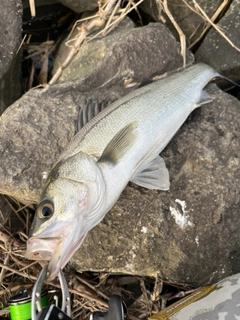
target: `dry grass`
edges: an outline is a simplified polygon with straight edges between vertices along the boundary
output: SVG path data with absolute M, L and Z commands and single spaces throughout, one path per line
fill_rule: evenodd
M 69 33 L 68 39 L 64 44 L 70 49 L 64 61 L 61 62 L 49 82 L 47 81 L 48 75 L 48 58 L 49 56 L 57 46 L 57 42 L 55 43 L 48 41 L 38 45 L 30 44 L 28 39 L 22 41 L 23 48 L 31 52 L 25 59 L 31 58 L 36 55 L 39 55 L 43 66 L 38 79 L 37 84 L 46 86 L 55 84 L 60 77 L 64 69 L 70 64 L 74 57 L 81 48 L 84 42 L 88 42 L 98 37 L 104 37 L 110 32 L 133 10 L 137 12 L 139 17 L 139 21 L 141 21 L 141 17 L 138 11 L 138 7 L 144 0 L 139 0 L 135 2 L 132 0 L 105 0 L 99 1 L 99 5 L 97 13 L 93 15 L 76 21 L 71 29 Z M 189 39 L 190 44 L 188 49 L 190 49 L 202 41 L 210 28 L 215 28 L 219 33 L 235 50 L 240 51 L 240 48 L 237 47 L 218 26 L 215 22 L 221 15 L 229 4 L 229 0 L 224 0 L 216 10 L 212 17 L 208 17 L 206 13 L 200 6 L 196 0 L 182 0 L 182 4 L 186 6 L 197 15 L 203 19 L 204 27 L 198 38 L 191 42 L 191 39 L 198 30 L 200 26 L 197 27 L 196 30 L 192 30 L 192 34 Z M 179 39 L 181 46 L 181 53 L 183 61 L 183 67 L 186 67 L 186 36 L 173 16 L 171 11 L 168 6 L 168 0 L 156 0 L 159 14 L 158 20 L 164 22 L 165 20 L 161 14 L 164 12 L 173 25 L 179 35 Z M 33 62 L 29 78 L 28 86 L 27 90 L 32 89 L 35 67 Z M 34 0 L 29 0 L 31 5 L 31 11 L 33 15 L 35 13 Z
M 128 319 L 145 319 L 150 315 L 159 311 L 166 306 L 167 302 L 172 295 L 171 292 L 183 296 L 188 287 L 180 284 L 171 284 L 171 287 L 167 286 L 168 294 L 165 294 L 167 284 L 159 279 L 147 278 L 135 276 L 123 275 L 116 275 L 86 272 L 84 273 L 79 273 L 67 266 L 64 270 L 65 275 L 71 295 L 72 303 L 72 319 L 89 319 L 89 315 L 94 311 L 107 311 L 109 297 L 113 294 L 119 294 L 128 306 Z M 28 234 L 34 212 L 34 206 L 25 206 L 11 198 L 4 196 L 0 196 L 0 282 L 1 286 L 0 291 L 0 303 L 3 309 L 0 314 L 6 316 L 8 315 L 7 303 L 10 297 L 23 291 L 24 289 L 31 290 L 44 264 L 37 261 L 29 261 L 24 256 Z M 51 304 L 53 302 L 53 295 L 56 294 L 61 298 L 59 281 L 56 279 L 51 282 L 45 282 L 44 289 L 48 290 Z
M 102 5 L 100 0 L 99 5 L 98 13 L 93 16 L 79 20 L 75 23 L 72 30 L 70 33 L 70 36 L 76 27 L 79 33 L 72 39 L 67 41 L 66 44 L 69 48 L 69 52 L 67 57 L 61 64 L 49 82 L 49 85 L 55 84 L 61 75 L 63 70 L 67 67 L 74 57 L 79 50 L 84 41 L 88 40 L 89 41 L 97 37 L 101 36 L 105 36 L 119 24 L 124 18 L 127 14 L 133 10 L 137 10 L 137 6 L 144 0 L 139 0 L 136 4 L 131 0 L 127 1 L 127 4 L 125 8 L 120 8 L 122 0 L 107 0 Z M 95 35 L 90 37 L 90 36 L 93 31 L 95 32 Z

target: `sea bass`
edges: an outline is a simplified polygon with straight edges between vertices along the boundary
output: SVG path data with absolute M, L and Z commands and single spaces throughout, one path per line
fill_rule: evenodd
M 49 267 L 49 279 L 53 279 L 57 275 L 58 271 L 64 267 L 81 244 L 89 231 L 100 222 L 116 202 L 129 181 L 150 189 L 169 190 L 169 175 L 163 159 L 159 155 L 187 118 L 190 113 L 197 107 L 213 100 L 203 89 L 211 79 L 220 75 L 208 65 L 199 63 L 183 71 L 152 83 L 133 92 L 110 105 L 92 119 L 77 133 L 50 172 L 41 196 L 41 201 L 36 210 L 27 245 L 26 257 L 35 260 L 50 260 Z

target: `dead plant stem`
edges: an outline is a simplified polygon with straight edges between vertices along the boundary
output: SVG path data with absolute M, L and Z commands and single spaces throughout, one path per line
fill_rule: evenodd
M 69 289 L 70 292 L 80 296 L 82 297 L 96 302 L 103 306 L 108 307 L 108 304 L 104 301 L 101 299 L 97 297 L 93 297 L 83 292 L 80 292 L 74 289 L 69 288 L 71 289 Z M 36 281 L 38 277 L 18 271 L 0 262 L 0 267 L 4 268 L 22 277 L 27 278 L 31 280 Z M 51 282 L 47 282 L 46 280 L 46 283 L 58 288 L 60 288 L 62 287 L 58 284 L 53 283 Z
M 0 286 L 2 282 L 5 274 L 6 270 L 5 268 L 2 268 L 0 275 Z M 4 265 L 7 265 L 9 260 L 9 256 L 10 258 L 9 254 L 7 254 L 4 260 Z
M 181 46 L 181 53 L 183 60 L 183 66 L 185 69 L 186 63 L 186 38 L 183 32 L 175 20 L 168 7 L 168 5 L 167 0 L 162 0 L 163 7 L 165 12 L 173 25 L 177 31 L 179 35 Z M 156 0 L 159 1 L 161 0 Z
M 89 33 L 94 27 L 101 27 L 105 24 L 106 18 L 109 14 L 113 11 L 116 0 L 110 0 L 103 11 L 104 14 L 98 18 L 96 18 L 88 22 L 86 26 L 82 28 L 81 32 L 79 36 L 76 40 L 71 49 L 67 57 L 63 63 L 59 67 L 56 72 L 52 78 L 49 82 L 49 86 L 55 83 L 61 75 L 64 68 L 66 68 L 73 58 L 79 49 L 80 46 L 86 38 L 86 37 Z
M 223 1 L 216 11 L 210 19 L 212 22 L 213 23 L 214 23 L 216 19 L 217 19 L 229 2 L 229 0 L 223 0 Z M 212 25 L 209 23 L 207 23 L 207 25 L 204 29 L 200 35 L 188 48 L 189 49 L 193 47 L 196 43 L 198 43 L 210 28 Z M 182 0 L 186 6 L 188 6 L 190 10 L 191 10 L 203 18 L 202 14 L 198 12 L 200 11 L 198 10 L 196 10 L 188 4 L 186 0 Z

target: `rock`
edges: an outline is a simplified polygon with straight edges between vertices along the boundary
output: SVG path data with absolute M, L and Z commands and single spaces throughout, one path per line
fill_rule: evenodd
M 141 3 L 140 3 L 139 7 L 142 11 L 148 15 L 155 21 L 161 21 L 161 16 L 163 11 L 162 8 L 162 4 L 158 4 L 160 3 L 156 0 L 145 0 Z
M 145 27 L 128 30 L 122 37 L 117 32 L 114 38 L 110 34 L 106 37 L 112 37 L 110 42 L 107 38 L 100 40 L 108 44 L 103 52 L 103 58 L 98 58 L 102 61 L 93 68 L 89 68 L 89 72 L 74 80 L 52 86 L 47 89 L 36 89 L 29 92 L 5 111 L 0 120 L 0 134 L 1 138 L 0 151 L 0 193 L 7 194 L 12 196 L 23 202 L 38 202 L 43 185 L 42 172 L 48 172 L 60 153 L 64 149 L 75 133 L 75 124 L 79 107 L 84 105 L 85 98 L 96 100 L 100 103 L 104 103 L 115 100 L 133 90 L 134 86 L 125 87 L 125 81 L 132 78 L 132 84 L 140 84 L 156 75 L 179 68 L 182 64 L 182 60 L 177 43 L 166 27 L 156 22 Z M 96 39 L 98 46 L 100 41 Z
M 58 94 L 57 97 L 51 96 L 52 90 L 31 90 L 4 112 L 1 118 L 0 125 L 0 133 L 1 137 L 0 152 L 1 156 L 0 161 L 1 193 L 11 195 L 23 202 L 33 202 L 37 201 L 43 182 L 43 173 L 48 171 L 58 155 L 74 134 L 74 121 L 77 117 L 77 105 L 82 105 L 84 101 L 84 96 L 76 93 L 67 93 L 64 95 Z
M 34 1 L 35 7 L 35 8 L 39 6 L 50 5 L 54 4 L 55 3 L 59 1 L 55 0 L 36 0 Z M 23 9 L 29 8 L 30 7 L 29 2 L 29 0 L 22 0 Z
M 86 76 L 94 71 L 99 65 L 101 69 L 102 67 L 103 59 L 108 61 L 106 63 L 111 63 L 112 56 L 114 56 L 111 50 L 113 46 L 116 48 L 119 43 L 125 37 L 126 33 L 130 32 L 134 38 L 134 24 L 130 18 L 126 17 L 107 37 L 98 38 L 93 41 L 83 43 L 80 49 L 71 62 L 63 71 L 61 76 L 58 81 L 58 83 L 74 80 Z M 71 46 L 67 46 L 65 43 L 68 39 L 68 35 L 63 41 L 56 55 L 54 66 L 52 71 L 52 75 L 54 75 L 56 71 L 63 63 L 68 56 L 70 51 Z M 75 30 L 70 37 L 73 39 L 77 38 L 79 35 L 79 31 Z M 91 34 L 90 37 L 95 35 Z
M 212 28 L 207 35 L 199 48 L 196 53 L 196 59 L 211 65 L 214 68 L 220 73 L 231 79 L 235 81 L 240 81 L 239 73 L 240 75 L 240 52 L 235 49 L 213 28 Z M 228 10 L 224 16 L 217 25 L 232 42 L 240 51 L 240 39 L 239 35 L 240 21 L 239 10 L 240 12 L 240 0 L 234 0 Z
M 206 21 L 192 10 L 182 1 L 181 2 L 175 1 L 168 1 L 168 7 L 171 13 L 175 20 L 182 30 L 186 37 L 187 47 L 195 41 L 200 36 L 206 25 Z M 159 6 L 159 0 L 145 0 L 140 6 L 142 10 L 148 14 L 156 21 L 160 21 L 163 13 L 162 6 Z M 212 17 L 222 3 L 222 0 L 211 0 L 207 1 L 203 0 L 198 0 L 197 2 L 200 6 L 210 18 Z M 179 40 L 179 36 L 175 28 L 166 16 L 166 13 L 163 17 L 167 19 L 167 26 L 175 36 Z M 191 0 L 186 2 L 195 10 L 193 2 Z
M 59 0 L 62 4 L 68 7 L 74 11 L 78 13 L 80 13 L 86 11 L 90 11 L 95 9 L 98 8 L 98 0 L 90 0 L 92 1 L 86 0 L 80 0 L 82 1 L 76 0 Z
M 157 276 L 168 281 L 188 283 L 200 286 L 214 283 L 236 272 L 239 268 L 240 237 L 239 230 L 240 226 L 239 215 L 239 187 L 240 175 L 239 166 L 240 134 L 239 101 L 227 94 L 220 91 L 215 85 L 211 85 L 208 90 L 209 94 L 214 94 L 216 98 L 213 102 L 194 111 L 190 118 L 182 127 L 177 134 L 162 153 L 169 169 L 171 185 L 169 192 L 149 190 L 130 184 L 124 191 L 116 204 L 99 225 L 90 231 L 83 244 L 73 258 L 71 263 L 79 271 L 89 270 L 101 272 L 118 273 L 126 273 L 144 276 Z
M 21 53 L 16 53 L 19 47 L 21 42 L 21 26 L 22 6 L 20 0 L 13 0 L 9 1 L 4 1 L 1 5 L 0 35 L 0 116 L 6 108 L 20 97 L 21 91 L 20 81 L 21 67 Z
M 99 86 L 99 82 L 104 83 L 104 79 L 107 79 L 106 88 L 110 88 L 112 84 L 112 80 L 117 81 L 122 80 L 127 81 L 131 79 L 134 80 L 130 83 L 136 85 L 156 74 L 161 63 L 161 74 L 174 69 L 176 65 L 181 65 L 181 57 L 179 54 L 179 45 L 165 26 L 159 23 L 151 24 L 141 28 L 136 28 L 128 17 L 120 23 L 118 27 L 106 37 L 94 40 L 85 44 L 75 57 L 71 64 L 64 70 L 58 82 L 64 82 L 76 79 L 80 77 L 87 77 L 85 83 L 89 84 L 89 73 L 91 78 L 96 80 L 91 85 L 92 88 Z M 69 50 L 64 44 L 60 49 L 60 55 L 55 64 L 57 68 L 64 60 Z M 188 63 L 193 59 L 188 51 Z M 156 48 L 154 52 L 151 52 L 153 46 Z M 96 77 L 91 77 L 94 72 Z M 147 41 L 144 37 L 149 38 Z M 149 46 L 150 40 L 152 44 Z M 157 45 L 161 42 L 161 46 Z
M 76 0 L 35 0 L 35 6 L 50 5 L 50 4 L 61 3 L 65 6 L 68 7 L 74 11 L 78 13 L 80 13 L 86 11 L 90 11 L 95 9 L 98 8 L 98 1 L 96 0 L 90 0 L 92 1 L 84 0 L 80 0 L 82 1 Z M 29 7 L 29 0 L 23 0 L 23 7 L 25 8 Z

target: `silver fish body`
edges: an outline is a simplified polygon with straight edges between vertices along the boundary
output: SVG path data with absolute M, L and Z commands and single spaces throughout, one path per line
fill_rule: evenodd
M 54 278 L 59 270 L 64 267 L 81 244 L 88 231 L 100 222 L 118 199 L 121 193 L 129 181 L 151 189 L 169 190 L 169 177 L 164 161 L 159 155 L 192 111 L 197 107 L 212 100 L 203 90 L 206 84 L 213 78 L 218 75 L 215 70 L 204 64 L 197 64 L 184 71 L 152 83 L 133 92 L 106 108 L 92 119 L 80 130 L 52 168 L 41 196 L 41 201 L 36 211 L 27 248 L 26 256 L 30 259 L 50 260 L 49 269 L 49 278 Z

